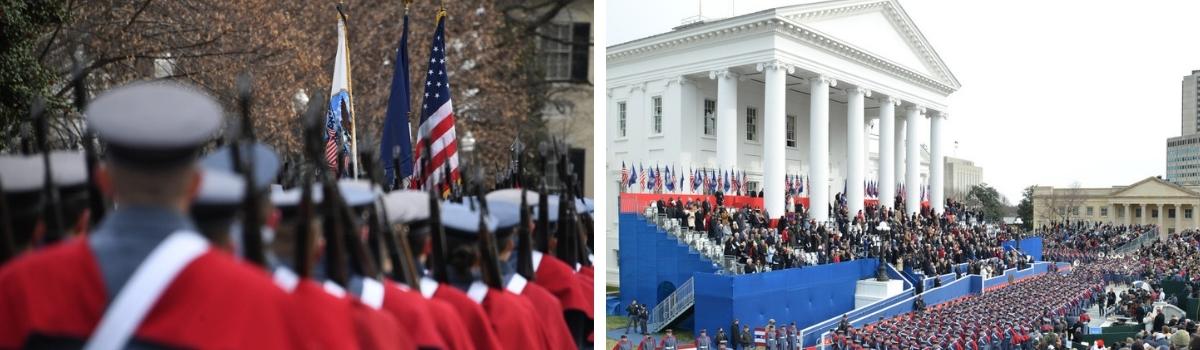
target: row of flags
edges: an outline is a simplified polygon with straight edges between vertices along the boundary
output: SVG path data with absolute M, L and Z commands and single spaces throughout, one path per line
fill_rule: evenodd
M 746 172 L 737 170 L 695 169 L 681 173 L 673 166 L 664 166 L 658 165 L 648 168 L 643 165 L 628 165 L 623 161 L 620 168 L 621 183 L 626 190 L 637 190 L 641 192 L 695 193 L 710 192 L 722 192 L 730 194 L 741 194 L 748 191 Z M 803 196 L 811 191 L 811 182 L 805 175 L 787 174 L 785 178 L 785 194 L 789 196 Z M 864 182 L 864 196 L 868 199 L 879 199 L 881 194 L 878 181 L 870 180 Z M 921 201 L 927 201 L 930 195 L 928 185 L 921 187 Z M 902 196 L 905 192 L 905 185 L 901 182 L 897 187 L 896 196 Z M 848 185 L 844 180 L 842 193 L 847 193 Z
M 682 172 L 672 165 L 664 166 L 658 165 L 651 167 L 640 165 L 627 166 L 625 162 L 621 164 L 621 182 L 626 189 L 636 189 L 642 192 L 698 193 L 707 192 L 719 192 L 738 195 L 748 192 L 746 171 L 700 168 L 702 169 L 692 169 Z
M 437 186 L 447 189 L 460 182 L 459 161 L 455 128 L 455 118 L 448 77 L 445 48 L 445 10 L 437 12 L 437 25 L 431 45 L 426 74 L 416 138 L 414 143 L 409 115 L 413 110 L 411 102 L 408 45 L 409 19 L 407 10 L 403 18 L 403 30 L 398 44 L 386 115 L 380 137 L 379 164 L 383 165 L 386 184 L 395 183 L 396 178 L 408 179 L 410 188 Z M 335 59 L 328 111 L 326 115 L 326 160 L 338 177 L 359 177 L 360 168 L 357 159 L 357 139 L 355 129 L 349 44 L 347 39 L 345 14 L 339 9 L 338 26 L 338 44 Z M 430 161 L 427 166 L 415 160 L 421 160 L 428 144 Z M 349 121 L 349 132 L 343 125 Z

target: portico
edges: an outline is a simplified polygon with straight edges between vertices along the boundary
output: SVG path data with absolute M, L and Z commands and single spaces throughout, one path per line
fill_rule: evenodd
M 710 168 L 745 171 L 752 190 L 762 190 L 766 211 L 775 218 L 787 210 L 786 175 L 803 175 L 807 180 L 805 192 L 816 220 L 826 221 L 834 194 L 844 192 L 851 214 L 861 210 L 868 195 L 866 184 L 876 184 L 880 204 L 892 207 L 895 191 L 903 187 L 902 198 L 909 213 L 916 212 L 926 200 L 936 212 L 942 211 L 944 123 L 949 119 L 947 97 L 961 86 L 896 1 L 843 0 L 791 6 L 682 27 L 667 33 L 608 47 L 608 170 L 619 171 L 621 163 L 668 164 L 680 169 Z M 929 162 L 928 177 L 923 179 L 921 165 L 922 144 L 928 144 Z M 868 144 L 866 134 L 873 126 L 878 128 L 878 144 Z M 878 149 L 878 162 L 868 162 L 868 151 Z M 620 186 L 610 186 L 613 202 Z
M 1200 228 L 1200 216 L 1196 209 L 1200 207 L 1200 193 L 1193 188 L 1176 184 L 1154 177 L 1150 177 L 1136 183 L 1126 186 L 1116 186 L 1109 188 L 1070 188 L 1034 187 L 1034 223 L 1035 227 L 1054 221 L 1074 220 L 1095 221 L 1117 224 L 1158 225 L 1163 234 L 1186 229 Z

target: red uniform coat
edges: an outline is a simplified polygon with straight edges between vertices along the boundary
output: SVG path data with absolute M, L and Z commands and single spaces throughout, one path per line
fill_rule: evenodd
M 518 287 L 510 281 L 509 291 L 516 293 L 528 300 L 542 321 L 542 326 L 547 336 L 551 349 L 578 349 L 564 319 L 561 303 L 550 292 L 535 284 L 527 283 L 517 291 L 513 289 Z
M 354 348 L 359 347 L 356 331 L 352 321 L 350 300 L 336 297 L 326 292 L 322 286 L 314 281 L 306 279 L 298 282 L 291 294 L 292 301 L 288 317 L 295 329 L 304 330 L 307 337 L 298 340 L 294 345 L 302 349 L 328 349 L 341 347 Z
M 384 290 L 383 309 L 392 315 L 398 322 L 401 328 L 405 329 L 412 337 L 417 346 L 427 348 L 448 349 L 447 345 L 437 328 L 435 323 L 431 322 L 434 318 L 429 310 L 427 301 L 407 287 L 402 285 L 390 282 L 383 282 L 385 286 Z
M 469 298 L 462 292 L 449 285 L 438 283 L 428 279 L 422 280 L 421 287 L 423 296 L 443 301 L 453 307 L 460 317 L 476 349 L 483 350 L 503 349 L 498 340 L 487 314 L 479 304 Z
M 482 307 L 487 313 L 497 337 L 504 349 L 551 349 L 548 343 L 548 338 L 542 328 L 543 323 L 528 300 L 504 290 L 487 288 L 485 296 L 481 302 Z
M 534 267 L 536 278 L 534 283 L 553 293 L 563 305 L 563 311 L 573 310 L 585 313 L 588 318 L 594 319 L 592 292 L 584 289 L 584 284 L 576 275 L 574 269 L 555 257 L 535 251 L 535 263 Z
M 291 298 L 262 271 L 240 262 L 224 252 L 209 249 L 185 267 L 164 291 L 134 334 L 132 341 L 182 348 L 288 349 L 297 347 L 291 340 L 307 338 L 304 334 L 290 333 L 285 317 Z M 0 348 L 15 348 L 23 346 L 33 335 L 86 341 L 104 313 L 107 305 L 107 293 L 96 259 L 85 239 L 77 238 L 40 251 L 23 255 L 0 272 L 0 340 Z
M 443 339 L 447 344 L 447 349 L 456 350 L 474 350 L 475 348 L 471 338 L 466 329 L 465 324 L 459 316 L 454 307 L 443 301 L 434 299 L 432 300 L 427 300 L 437 328 Z

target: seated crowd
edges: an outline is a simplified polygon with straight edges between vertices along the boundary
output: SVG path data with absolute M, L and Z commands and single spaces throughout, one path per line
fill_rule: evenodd
M 1114 253 L 1116 249 L 1133 241 L 1150 231 L 1155 229 L 1153 225 L 1120 225 L 1095 222 L 1077 221 L 1069 222 L 1052 222 L 1036 229 L 1033 234 L 1043 238 L 1044 243 L 1043 256 L 1046 261 L 1078 261 L 1089 262 Z
M 856 329 L 847 323 L 840 325 L 832 339 L 835 349 L 1001 349 L 1028 348 L 1046 349 L 1051 345 L 1061 350 L 1068 342 L 1079 338 L 1087 320 L 1079 317 L 1103 290 L 1103 271 L 1095 267 L 1084 266 L 1066 274 L 1049 273 L 1019 281 L 1011 285 L 976 296 L 969 296 L 875 322 Z
M 1018 237 L 1005 225 L 988 225 L 979 213 L 958 202 L 947 201 L 945 213 L 937 214 L 926 208 L 912 215 L 905 215 L 903 204 L 893 209 L 873 204 L 855 213 L 849 213 L 844 196 L 838 193 L 831 208 L 831 222 L 819 223 L 809 216 L 809 209 L 796 203 L 793 210 L 777 216 L 749 206 L 727 207 L 716 202 L 670 199 L 653 204 L 653 210 L 679 221 L 685 228 L 705 233 L 708 239 L 721 245 L 727 258 L 735 261 L 744 273 L 760 272 L 840 262 L 869 257 L 881 257 L 900 269 L 908 268 L 927 275 L 954 273 L 953 266 L 988 259 L 1000 270 L 1014 265 L 1021 255 L 1017 253 L 1006 254 L 1001 243 Z

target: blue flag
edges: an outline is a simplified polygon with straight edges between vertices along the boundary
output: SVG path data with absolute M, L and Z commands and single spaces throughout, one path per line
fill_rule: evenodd
M 631 167 L 630 174 L 627 185 L 627 187 L 631 187 L 636 184 L 638 178 L 637 167 Z
M 387 110 L 383 127 L 380 146 L 380 161 L 384 169 L 384 178 L 387 184 L 393 184 L 397 169 L 393 157 L 399 158 L 399 177 L 404 178 L 412 175 L 412 161 L 413 153 L 411 137 L 411 127 L 408 115 L 410 111 L 410 82 L 408 74 L 409 62 L 407 48 L 409 19 L 406 12 L 403 21 L 403 29 L 397 53 Z M 394 155 L 394 151 L 400 152 Z

